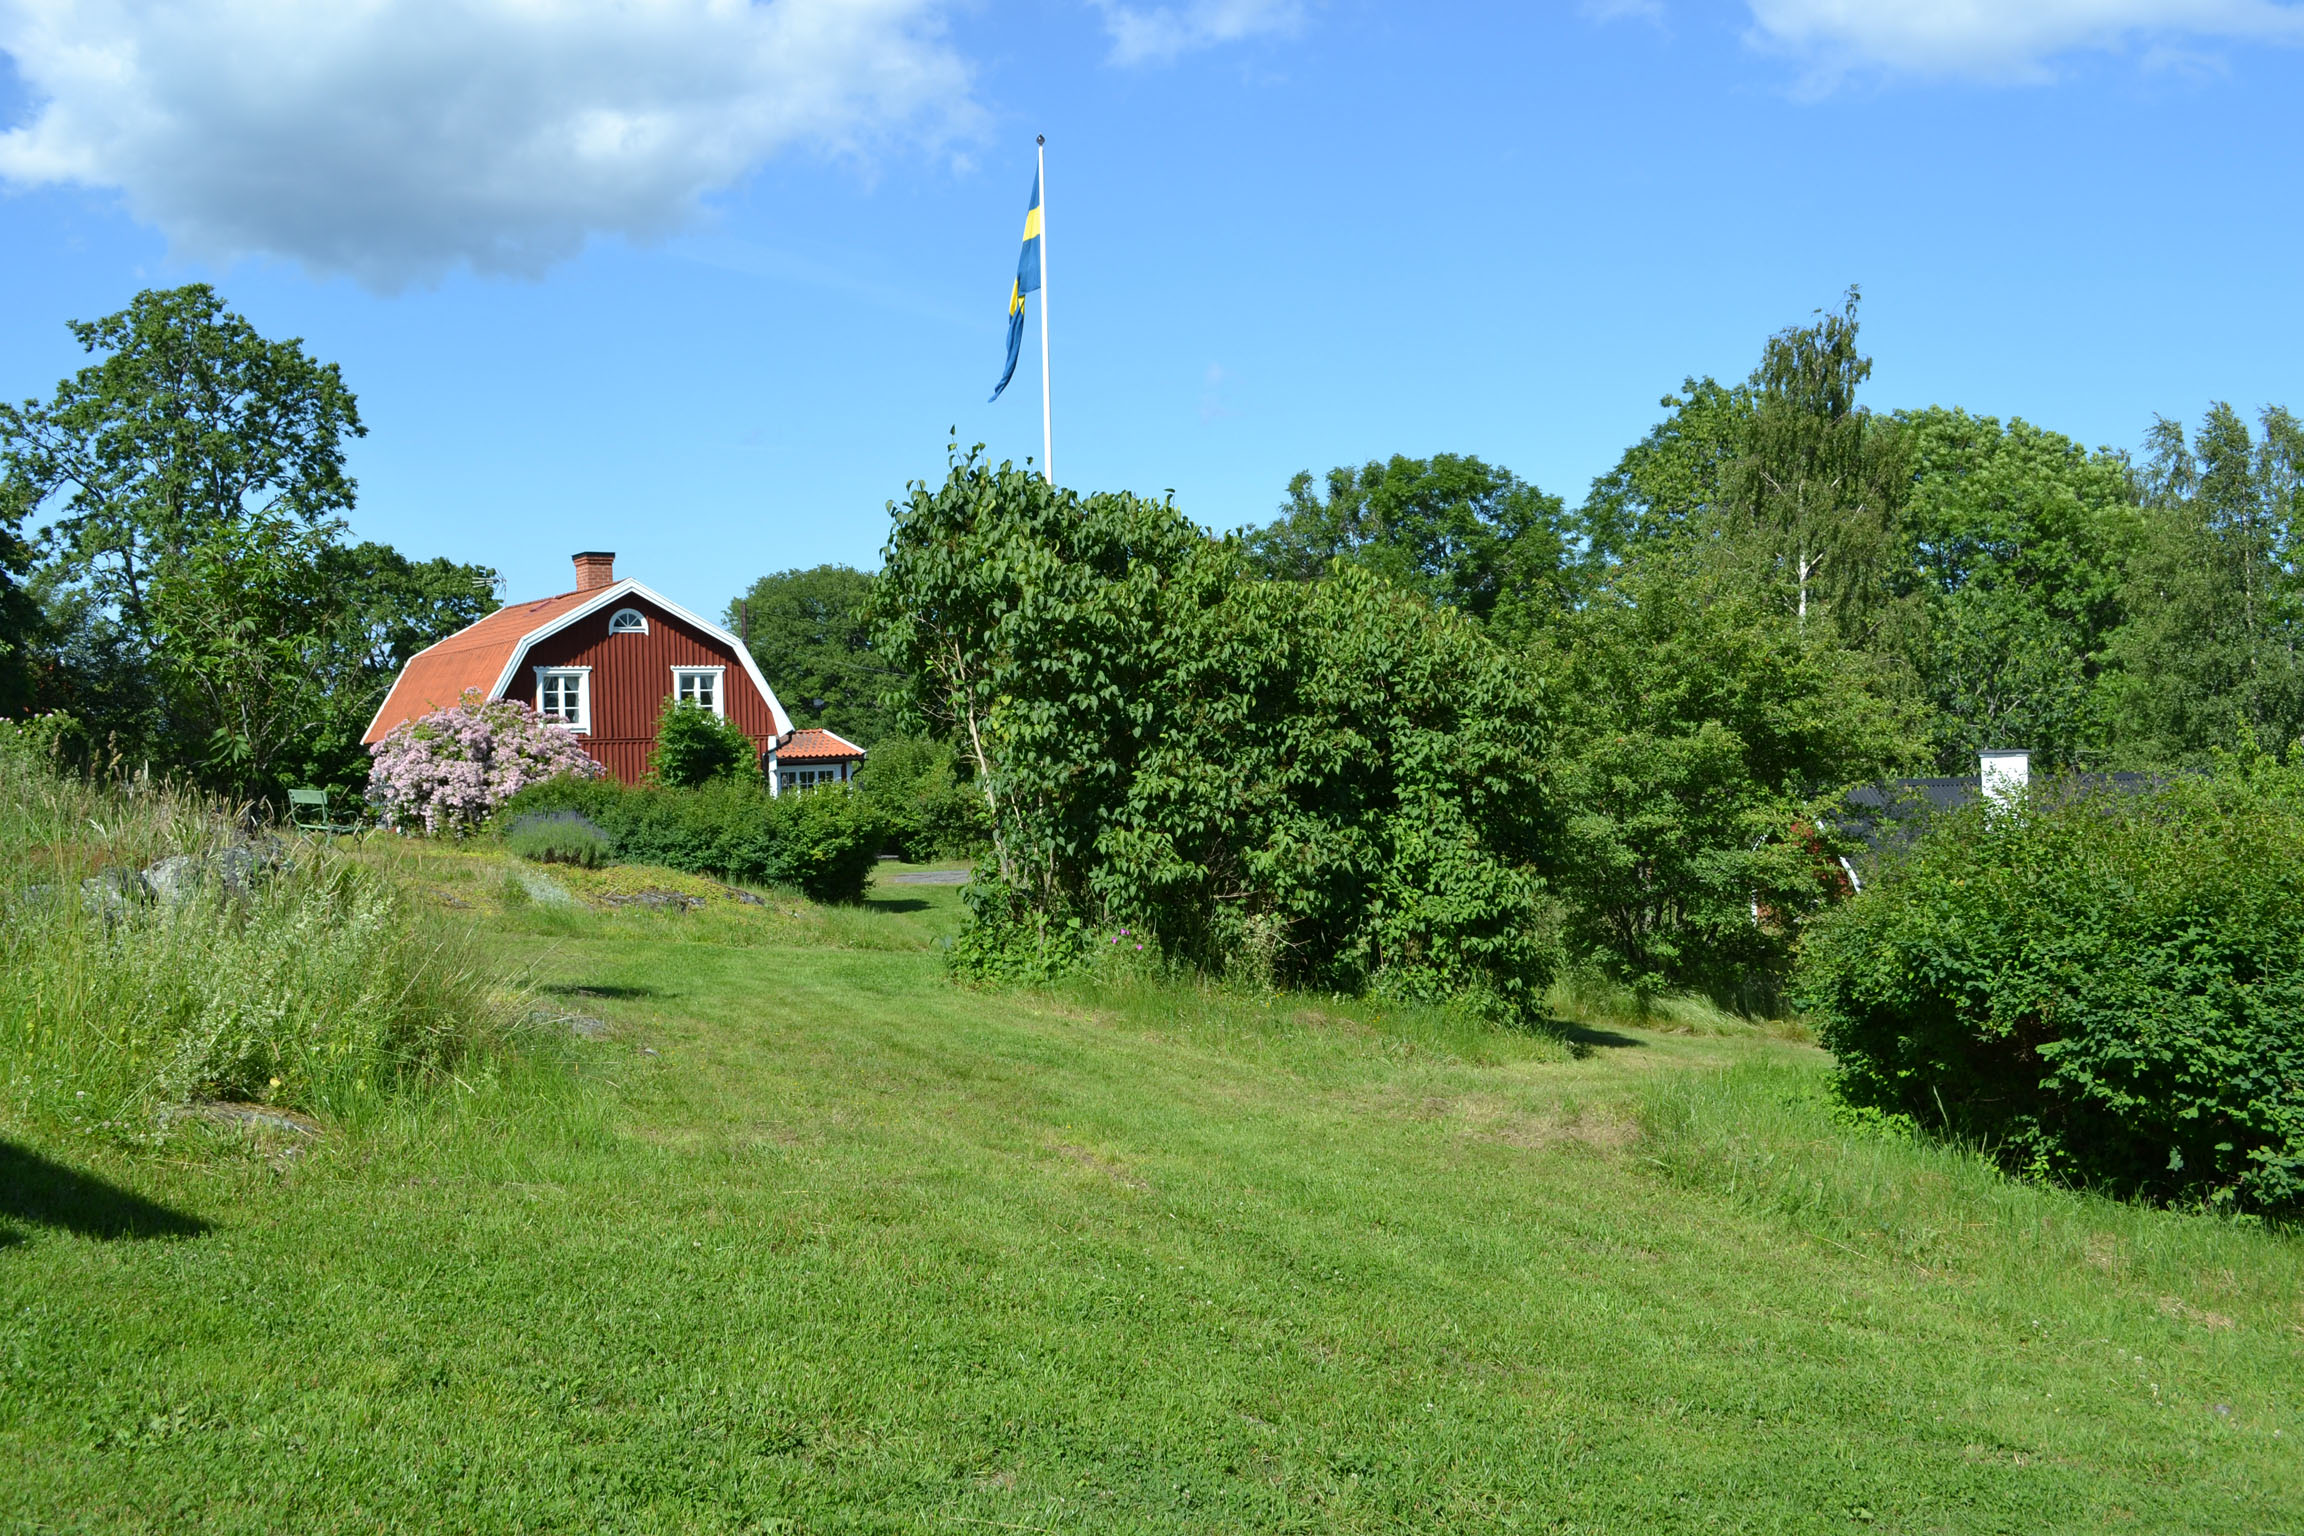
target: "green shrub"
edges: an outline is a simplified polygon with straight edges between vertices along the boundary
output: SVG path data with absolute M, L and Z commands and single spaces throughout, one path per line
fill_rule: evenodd
M 2010 809 L 1978 807 L 1943 817 L 1853 900 L 1811 924 L 1798 975 L 1800 995 L 1839 1061 L 1839 1091 L 1849 1104 L 1973 1140 L 2015 1169 L 2162 1199 L 2202 1199 L 2265 1212 L 2304 1212 L 2304 898 L 2295 876 L 2304 859 L 2304 774 L 2263 764 L 2131 794 L 2048 785 Z
M 1436 609 L 1347 564 L 1311 583 L 1254 580 L 1238 542 L 1212 540 L 1169 505 L 1126 495 L 1079 496 L 973 455 L 899 506 L 875 595 L 878 651 L 909 680 L 908 712 L 944 738 L 982 744 L 997 797 L 991 827 L 998 873 L 979 872 L 973 926 L 958 955 L 1013 942 L 1026 971 L 1058 961 L 1073 926 L 1148 931 L 1164 956 L 1196 966 L 1325 990 L 1369 990 L 1425 1001 L 1454 997 L 1520 1017 L 1536 1013 L 1552 965 L 1533 868 L 1545 820 L 1544 710 L 1534 685 L 1460 614 Z
M 1550 678 L 1562 725 L 1549 768 L 1561 825 L 1552 888 L 1562 898 L 1563 942 L 1573 963 L 1650 998 L 1693 989 L 1746 1011 L 1772 1012 L 1791 963 L 1799 921 L 1845 887 L 1825 845 L 1796 829 L 1815 825 L 1848 783 L 1893 773 L 1916 753 L 1917 732 L 1881 668 L 1751 594 L 1683 585 L 1651 575 L 1624 576 L 1538 637 L 1530 657 Z
M 911 863 L 971 857 L 983 848 L 988 838 L 989 816 L 987 802 L 979 787 L 967 778 L 959 756 L 949 743 L 922 737 L 892 737 L 875 745 L 857 773 L 857 786 L 875 808 L 887 830 L 889 848 Z
M 760 753 L 740 728 L 694 701 L 668 701 L 660 723 L 651 769 L 656 782 L 670 788 L 692 788 L 723 780 L 761 780 Z
M 82 763 L 87 758 L 89 746 L 86 728 L 73 715 L 57 710 L 13 720 L 0 720 L 0 754 L 11 754 L 60 767 Z
M 23 1108 L 126 1139 L 152 1133 L 161 1104 L 187 1100 L 240 1098 L 338 1116 L 407 1088 L 439 1082 L 507 1025 L 508 1011 L 467 939 L 424 911 L 384 870 L 316 845 L 245 836 L 221 806 L 144 785 L 104 786 L 64 774 L 25 754 L 0 752 L 0 1070 Z M 181 885 L 160 881 L 156 861 L 176 859 Z
M 503 838 L 505 848 L 513 854 L 536 862 L 572 864 L 587 868 L 596 868 L 613 858 L 613 843 L 606 833 L 576 811 L 534 813 L 518 817 L 507 826 Z
M 774 797 L 764 783 L 720 780 L 691 789 L 560 779 L 529 787 L 507 802 L 502 812 L 509 826 L 530 815 L 575 812 L 606 835 L 619 862 L 655 864 L 687 872 L 752 883 L 788 885 L 821 902 L 855 902 L 862 898 L 884 834 L 877 816 L 864 797 L 834 786 Z

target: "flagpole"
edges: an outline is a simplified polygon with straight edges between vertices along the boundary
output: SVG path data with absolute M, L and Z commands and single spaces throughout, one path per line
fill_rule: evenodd
M 1049 275 L 1048 271 L 1047 200 L 1045 181 L 1045 135 L 1038 135 L 1037 171 L 1040 189 L 1040 296 L 1041 364 L 1043 395 L 1043 466 L 1047 483 L 1053 486 L 1048 307 Z

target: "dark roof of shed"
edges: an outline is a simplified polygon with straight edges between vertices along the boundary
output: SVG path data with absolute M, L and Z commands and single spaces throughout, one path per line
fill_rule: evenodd
M 1852 789 L 1845 798 L 1847 814 L 1834 819 L 1838 830 L 1856 836 L 1875 851 L 1891 840 L 1900 844 L 1917 835 L 1925 818 L 1933 813 L 1958 809 L 1975 801 L 1981 794 L 1980 776 L 1920 777 L 1881 781 Z M 2138 772 L 2060 774 L 2044 781 L 2081 791 L 2114 790 L 2126 793 L 2141 793 L 2166 782 L 2166 775 Z

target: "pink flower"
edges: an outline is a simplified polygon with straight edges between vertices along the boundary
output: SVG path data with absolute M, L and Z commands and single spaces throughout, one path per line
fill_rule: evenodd
M 565 774 L 594 779 L 605 771 L 563 726 L 540 719 L 528 705 L 512 700 L 485 700 L 477 690 L 467 690 L 458 703 L 397 726 L 372 748 L 371 795 L 388 827 L 420 827 L 428 834 L 468 832 L 521 787 Z

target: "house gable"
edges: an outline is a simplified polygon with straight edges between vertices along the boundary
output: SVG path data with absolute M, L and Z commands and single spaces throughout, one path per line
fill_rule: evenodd
M 466 691 L 538 705 L 540 670 L 581 674 L 584 709 L 579 741 L 619 778 L 633 782 L 645 771 L 665 703 L 687 672 L 692 687 L 708 687 L 717 712 L 738 726 L 762 752 L 792 731 L 791 722 L 743 641 L 634 581 L 613 579 L 610 554 L 578 555 L 579 590 L 500 609 L 410 658 L 362 738 L 374 744 L 399 724 L 455 703 Z M 635 613 L 646 622 L 617 626 L 616 617 Z
M 749 650 L 736 636 L 680 607 L 635 580 L 624 579 L 589 594 L 574 594 L 587 600 L 551 614 L 547 621 L 524 635 L 506 659 L 490 690 L 489 697 L 513 697 L 511 690 L 523 668 L 546 663 L 535 661 L 530 652 L 570 628 L 599 629 L 601 639 L 608 638 L 610 617 L 620 608 L 636 608 L 654 623 L 659 614 L 677 622 L 704 643 L 726 650 L 726 659 L 739 667 L 769 711 L 773 737 L 790 733 L 792 725 Z M 621 633 L 614 638 L 627 641 L 635 636 Z

